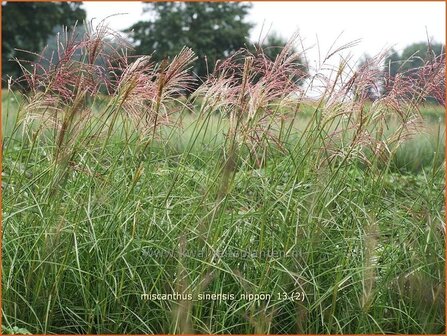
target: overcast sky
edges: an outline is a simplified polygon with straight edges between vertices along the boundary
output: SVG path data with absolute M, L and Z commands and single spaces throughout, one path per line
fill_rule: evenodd
M 289 38 L 294 32 L 299 31 L 301 37 L 304 41 L 304 48 L 311 48 L 308 53 L 310 62 L 318 62 L 318 54 L 317 41 L 320 48 L 320 53 L 325 54 L 341 33 L 337 46 L 361 38 L 360 44 L 350 50 L 356 58 L 365 53 L 374 55 L 387 48 L 392 47 L 399 50 L 414 42 L 427 41 L 427 35 L 436 42 L 445 42 L 446 19 L 445 14 L 445 2 L 431 2 L 427 1 L 413 2 L 285 2 L 274 1 L 270 2 L 254 2 L 247 20 L 255 24 L 250 36 L 253 41 L 258 40 L 262 27 L 264 32 L 269 31 L 275 31 L 285 38 Z M 84 7 L 87 12 L 88 19 L 96 18 L 101 19 L 113 14 L 122 13 L 126 14 L 109 18 L 109 26 L 114 29 L 119 30 L 127 28 L 135 22 L 144 18 L 142 11 L 143 4 L 139 2 L 94 2 L 84 1 Z

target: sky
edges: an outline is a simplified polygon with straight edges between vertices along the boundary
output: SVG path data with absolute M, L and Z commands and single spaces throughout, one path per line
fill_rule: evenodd
M 294 2 L 271 1 L 267 2 L 254 2 L 250 13 L 246 19 L 256 25 L 250 32 L 251 41 L 259 40 L 260 33 L 275 32 L 287 39 L 297 31 L 303 41 L 303 46 L 307 51 L 309 61 L 318 64 L 334 43 L 338 46 L 360 39 L 359 43 L 348 51 L 354 57 L 360 58 L 364 53 L 373 56 L 393 46 L 398 51 L 410 44 L 416 42 L 427 41 L 427 35 L 435 41 L 445 43 L 446 20 L 445 13 L 445 2 L 433 2 L 427 1 L 411 2 Z M 121 13 L 128 14 L 111 17 L 108 21 L 110 27 L 116 30 L 124 29 L 147 16 L 149 14 L 142 15 L 142 2 L 110 2 L 104 1 L 96 2 L 84 1 L 84 7 L 87 12 L 88 19 L 96 18 L 100 20 L 110 15 Z

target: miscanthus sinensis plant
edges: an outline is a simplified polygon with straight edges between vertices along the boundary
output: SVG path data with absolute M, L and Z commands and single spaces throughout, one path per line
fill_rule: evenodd
M 16 98 L 4 114 L 3 165 L 3 323 L 6 330 L 27 330 L 33 333 L 436 333 L 444 332 L 444 268 L 443 147 L 441 125 L 429 150 L 434 158 L 416 175 L 395 174 L 396 156 L 412 142 L 431 131 L 421 111 L 428 96 L 445 106 L 445 55 L 431 57 L 418 69 L 392 77 L 382 74 L 385 52 L 356 67 L 345 57 L 333 67 L 333 60 L 356 43 L 330 49 L 319 66 L 306 74 L 298 60 L 305 59 L 305 51 L 296 51 L 297 35 L 272 60 L 261 50 L 242 50 L 215 64 L 214 71 L 205 79 L 197 79 L 191 71 L 196 56 L 186 45 L 177 55 L 158 63 L 149 55 L 128 56 L 131 48 L 121 36 L 102 23 L 95 27 L 88 24 L 85 34 L 64 30 L 52 55 L 43 52 L 33 64 L 22 64 L 23 76 L 16 81 L 28 89 L 25 94 L 8 93 Z M 202 293 L 241 294 L 273 294 L 271 300 L 188 300 Z M 175 294 L 178 298 L 145 302 L 140 294 Z M 268 251 L 260 257 L 239 257 Z

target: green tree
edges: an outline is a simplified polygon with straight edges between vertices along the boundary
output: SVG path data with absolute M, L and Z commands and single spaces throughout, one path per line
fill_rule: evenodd
M 86 17 L 86 12 L 81 8 L 82 2 L 2 2 L 2 76 L 11 76 L 16 77 L 20 76 L 22 72 L 18 64 L 12 60 L 16 57 L 25 61 L 31 61 L 35 59 L 35 55 L 28 53 L 16 51 L 20 49 L 32 52 L 40 52 L 43 48 L 48 39 L 53 33 L 53 29 L 58 25 L 64 25 L 71 26 L 77 21 L 83 21 Z
M 208 71 L 212 71 L 214 65 L 217 60 L 228 56 L 248 43 L 248 35 L 252 24 L 245 22 L 244 19 L 251 5 L 234 2 L 156 2 L 145 5 L 144 12 L 152 13 L 152 18 L 148 21 L 142 21 L 138 22 L 126 30 L 136 45 L 136 54 L 153 54 L 154 59 L 158 61 L 176 55 L 185 46 L 191 47 L 198 57 L 194 72 L 199 76 L 205 76 Z
M 439 56 L 445 52 L 445 46 L 439 43 L 431 44 L 424 42 L 414 43 L 406 47 L 400 55 L 395 49 L 391 50 L 385 60 L 384 69 L 385 75 L 394 78 L 397 73 L 411 72 L 414 69 L 422 66 L 427 61 L 434 57 Z
M 395 49 L 391 50 L 385 60 L 384 66 L 383 93 L 386 94 L 391 90 L 394 79 L 399 72 L 411 76 L 413 71 L 423 66 L 428 61 L 433 60 L 433 58 L 441 56 L 445 58 L 445 44 L 437 43 L 418 42 L 420 43 L 414 43 L 406 47 L 400 55 Z M 430 97 L 426 100 L 434 103 L 437 101 Z

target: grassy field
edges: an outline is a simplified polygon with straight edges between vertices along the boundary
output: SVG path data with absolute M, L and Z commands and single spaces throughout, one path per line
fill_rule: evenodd
M 162 96 L 165 75 L 158 77 L 158 93 L 149 105 L 140 100 L 139 81 L 121 82 L 116 95 L 88 100 L 85 91 L 77 90 L 74 96 L 55 105 L 38 90 L 25 97 L 5 91 L 2 97 L 3 145 L 2 193 L 3 198 L 2 303 L 4 332 L 13 332 L 14 326 L 35 333 L 87 334 L 218 333 L 232 334 L 263 333 L 282 334 L 369 333 L 445 333 L 444 288 L 445 211 L 444 204 L 445 146 L 444 107 L 404 99 L 396 113 L 394 101 L 342 100 L 333 92 L 318 101 L 293 100 L 282 106 L 286 96 L 270 92 L 288 92 L 284 84 L 261 92 L 270 82 L 257 78 L 245 92 L 244 82 L 252 64 L 246 60 L 242 68 L 242 80 L 227 86 L 211 82 L 203 95 L 183 101 L 174 94 Z M 221 99 L 225 89 L 236 87 L 241 90 Z

